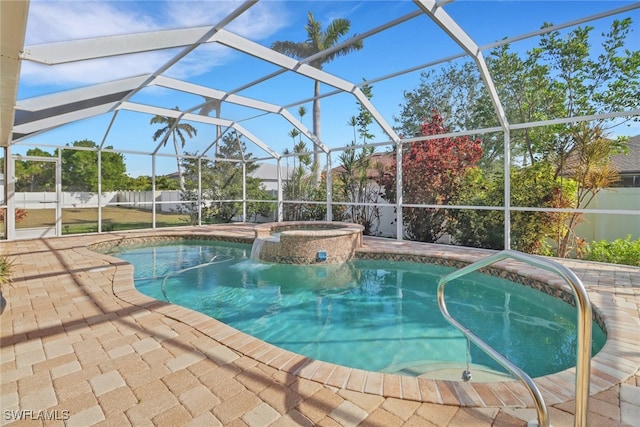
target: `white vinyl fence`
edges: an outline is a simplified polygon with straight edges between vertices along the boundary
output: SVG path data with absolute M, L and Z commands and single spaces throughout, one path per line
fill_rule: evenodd
M 98 193 L 86 192 L 62 192 L 62 208 L 96 208 L 100 205 L 103 206 L 120 206 L 151 210 L 154 199 L 157 204 L 157 210 L 160 212 L 176 212 L 180 196 L 180 191 L 170 191 L 124 191 L 104 192 L 99 199 Z M 17 192 L 14 199 L 17 208 L 26 209 L 42 209 L 53 208 L 56 201 L 56 192 Z
M 157 211 L 167 213 L 176 212 L 180 199 L 180 191 L 129 191 L 105 192 L 99 201 L 97 193 L 81 192 L 62 192 L 62 208 L 95 208 L 99 205 L 106 206 L 120 206 L 151 210 L 154 199 Z M 635 239 L 640 238 L 640 215 L 586 214 L 584 223 L 580 224 L 577 229 L 577 234 L 587 241 L 600 240 L 613 240 L 624 237 L 629 234 Z M 619 209 L 640 211 L 640 188 L 613 188 L 601 191 L 596 197 L 589 207 L 593 209 Z M 15 194 L 16 207 L 24 209 L 40 209 L 53 208 L 56 201 L 56 194 L 52 192 L 20 192 Z M 381 235 L 392 235 L 395 231 L 395 225 L 391 223 L 395 217 L 393 207 L 384 207 L 382 211 L 379 231 Z

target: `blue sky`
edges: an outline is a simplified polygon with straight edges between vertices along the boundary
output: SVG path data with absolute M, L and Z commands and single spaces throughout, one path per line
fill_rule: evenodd
M 53 1 L 31 0 L 26 40 L 27 45 L 92 37 L 215 24 L 237 6 L 238 2 L 208 1 Z M 306 35 L 303 27 L 310 9 L 323 26 L 338 17 L 352 20 L 352 33 L 362 33 L 415 10 L 416 6 L 411 1 L 283 1 L 268 0 L 257 3 L 226 29 L 266 46 L 277 40 L 302 41 Z M 326 71 L 353 82 L 372 79 L 461 52 L 460 48 L 424 15 L 385 32 L 365 39 L 363 49 L 325 65 Z M 445 6 L 445 11 L 481 46 L 503 39 L 537 30 L 545 21 L 557 24 L 627 5 L 632 2 L 604 1 L 473 1 L 459 0 Z M 23 64 L 18 98 L 21 99 L 155 71 L 180 50 L 175 49 L 50 67 L 29 63 Z M 230 92 L 275 70 L 275 66 L 218 45 L 209 44 L 199 48 L 167 72 L 168 76 Z M 355 98 L 348 93 L 322 99 L 322 140 L 332 148 L 351 143 L 353 132 L 346 124 L 349 117 L 358 113 Z M 281 105 L 289 104 L 313 97 L 313 81 L 289 72 L 238 94 Z M 120 149 L 147 151 L 156 145 L 151 139 L 154 129 L 149 124 L 150 116 L 131 112 L 121 112 L 105 143 Z M 385 120 L 392 125 L 403 101 L 402 92 L 416 87 L 419 82 L 419 71 L 374 84 L 372 101 Z M 100 142 L 111 119 L 111 114 L 81 121 L 32 138 L 28 143 L 62 145 L 85 138 Z M 241 122 L 243 126 L 278 152 L 291 147 L 291 139 L 286 135 L 292 125 L 278 117 L 270 115 Z M 136 102 L 188 109 L 202 102 L 202 98 L 152 86 L 143 90 L 132 99 Z M 594 36 L 606 31 L 613 19 L 629 16 L 634 18 L 634 32 L 630 37 L 629 49 L 640 50 L 640 9 L 622 15 L 600 19 L 589 24 L 595 26 Z M 216 132 L 212 126 L 194 124 L 199 130 L 198 136 L 189 142 L 186 151 L 200 151 L 209 145 Z M 129 173 L 133 176 L 152 173 L 147 157 L 125 153 Z M 223 103 L 222 116 L 234 120 L 244 120 L 260 112 Z M 158 174 L 175 171 L 175 159 L 159 159 Z M 512 44 L 512 50 L 524 52 L 536 45 L 538 38 Z M 640 126 L 617 128 L 616 134 L 640 135 Z M 311 102 L 305 104 L 309 112 L 301 121 L 311 130 Z M 250 144 L 249 149 L 257 158 L 267 154 Z M 374 132 L 378 140 L 389 140 L 376 126 Z M 161 152 L 172 153 L 169 145 Z M 296 116 L 297 106 L 289 110 Z M 323 93 L 333 89 L 323 86 Z

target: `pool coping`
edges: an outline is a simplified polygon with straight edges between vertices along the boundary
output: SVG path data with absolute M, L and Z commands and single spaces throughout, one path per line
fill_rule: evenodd
M 372 372 L 354 368 L 350 368 L 312 359 L 275 346 L 253 337 L 206 315 L 175 305 L 159 301 L 141 294 L 134 286 L 132 266 L 117 258 L 94 251 L 102 245 L 120 244 L 132 240 L 165 241 L 179 239 L 198 240 L 217 240 L 250 244 L 254 239 L 218 230 L 195 230 L 188 232 L 161 230 L 141 235 L 134 233 L 121 233 L 117 235 L 99 235 L 87 249 L 118 268 L 112 282 L 114 295 L 127 303 L 143 307 L 188 325 L 236 352 L 280 371 L 335 388 L 422 402 L 472 407 L 532 407 L 532 400 L 526 388 L 516 380 L 490 383 L 438 380 Z M 607 341 L 599 353 L 592 358 L 590 391 L 592 395 L 625 381 L 640 369 L 640 354 L 637 350 L 637 340 L 640 323 L 637 307 L 621 303 L 615 293 L 615 286 L 603 286 L 587 275 L 582 279 L 594 309 L 606 326 Z M 357 251 L 358 257 L 373 258 L 391 254 L 399 261 L 413 257 L 448 259 L 458 263 L 471 263 L 496 252 L 488 250 L 364 237 L 364 246 Z M 548 406 L 574 400 L 575 367 L 555 374 L 534 378 Z M 563 280 L 549 272 L 510 259 L 497 263 L 504 271 L 547 283 L 566 292 L 568 287 Z M 635 272 L 640 269 L 626 266 L 597 264 L 604 273 L 630 269 Z M 580 266 L 581 261 L 553 259 L 564 264 Z

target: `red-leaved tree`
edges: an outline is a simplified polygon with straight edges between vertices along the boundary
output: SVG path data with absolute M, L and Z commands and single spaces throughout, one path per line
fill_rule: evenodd
M 475 166 L 482 156 L 481 142 L 464 136 L 454 138 L 446 137 L 409 143 L 403 151 L 402 165 L 403 187 L 403 204 L 447 205 L 455 203 L 466 172 Z M 405 207 L 402 212 L 406 239 L 428 242 L 435 242 L 446 233 L 451 220 L 446 209 Z M 396 178 L 397 160 L 391 166 L 379 179 L 379 184 L 384 187 L 387 200 L 391 201 L 396 200 Z M 424 121 L 421 131 L 422 135 L 426 136 L 449 133 L 449 129 L 443 125 L 443 118 L 434 110 L 430 121 Z

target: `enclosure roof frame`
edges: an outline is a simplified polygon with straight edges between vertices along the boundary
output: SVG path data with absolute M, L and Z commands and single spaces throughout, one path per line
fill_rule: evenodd
M 228 126 L 245 135 L 253 143 L 276 159 L 281 156 L 259 137 L 250 133 L 236 121 L 222 118 L 218 120 L 202 120 L 203 115 L 192 114 L 196 109 L 205 107 L 213 100 L 232 103 L 267 113 L 280 115 L 314 143 L 315 149 L 327 153 L 331 150 L 288 111 L 288 107 L 297 104 L 277 105 L 237 94 L 241 90 L 289 71 L 337 89 L 320 97 L 340 93 L 350 93 L 369 113 L 394 143 L 403 140 L 360 89 L 364 83 L 353 83 L 328 72 L 308 65 L 313 60 L 328 55 L 336 50 L 421 16 L 426 16 L 437 25 L 475 61 L 492 101 L 498 121 L 505 133 L 509 133 L 510 126 L 482 53 L 486 49 L 502 42 L 480 47 L 442 7 L 452 1 L 414 0 L 416 10 L 382 24 L 307 58 L 297 60 L 229 31 L 225 27 L 256 4 L 258 0 L 245 1 L 215 25 L 154 31 L 23 46 L 29 0 L 21 2 L 2 2 L 3 35 L 8 21 L 19 36 L 2 37 L 2 66 L 6 64 L 6 52 L 16 52 L 11 71 L 18 74 L 20 62 L 27 61 L 52 65 L 175 48 L 183 48 L 153 73 L 17 101 L 3 95 L 0 145 L 7 146 L 25 141 L 33 136 L 75 121 L 113 112 L 112 120 L 102 141 L 101 149 L 119 110 L 130 110 L 147 113 L 151 110 L 129 100 L 141 90 L 155 85 L 203 97 L 204 102 L 180 112 L 177 117 L 219 126 Z M 217 43 L 281 68 L 257 80 L 230 91 L 224 91 L 168 77 L 164 73 L 197 47 L 207 43 Z M 639 8 L 639 2 L 587 17 L 511 38 L 518 40 L 573 25 Z M 3 71 L 3 93 L 17 93 L 19 73 L 14 81 L 6 79 Z M 372 81 L 389 78 L 417 68 L 412 67 Z M 14 125 L 9 129 L 4 124 L 10 115 Z M 168 113 L 167 109 L 156 110 Z

